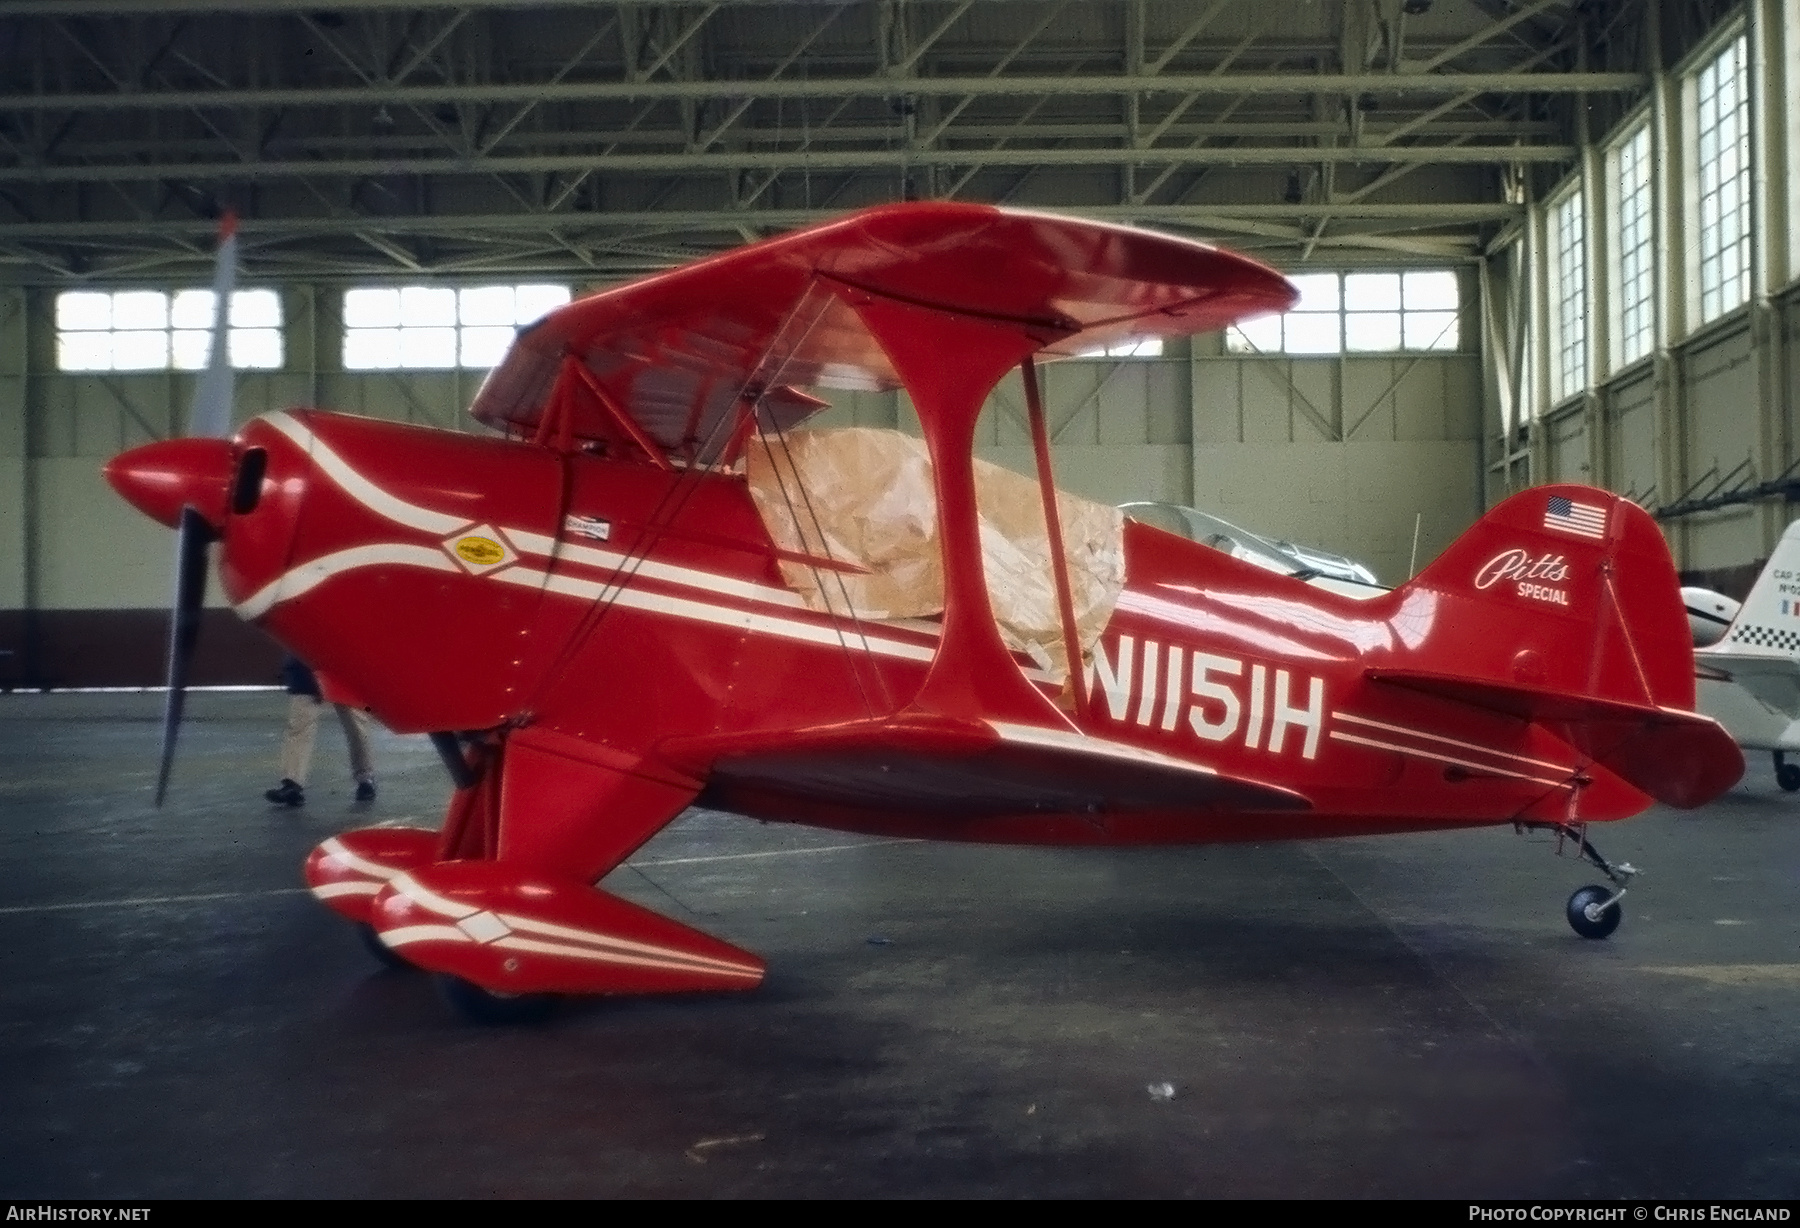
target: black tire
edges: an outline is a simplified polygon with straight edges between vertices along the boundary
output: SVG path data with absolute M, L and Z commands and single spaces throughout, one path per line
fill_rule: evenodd
M 1781 756 L 1777 753 L 1776 762 L 1776 776 L 1777 782 L 1781 789 L 1787 792 L 1795 792 L 1800 791 L 1800 765 L 1785 762 Z
M 533 994 L 508 995 L 486 990 L 464 979 L 446 974 L 437 977 L 442 993 L 451 1006 L 470 1021 L 487 1025 L 517 1025 L 541 1023 L 547 1019 L 555 1007 L 557 999 L 551 994 Z
M 1608 906 L 1595 917 L 1589 917 L 1589 908 L 1602 903 L 1613 895 L 1613 891 L 1598 885 L 1587 885 L 1576 890 L 1569 899 L 1567 906 L 1567 920 L 1576 933 L 1585 938 L 1598 940 L 1606 938 L 1616 930 L 1622 919 L 1622 908 L 1616 901 Z
M 367 951 L 385 968 L 393 970 L 412 970 L 415 966 L 405 959 L 382 941 L 372 925 L 365 923 L 358 923 L 355 927 L 359 939 Z

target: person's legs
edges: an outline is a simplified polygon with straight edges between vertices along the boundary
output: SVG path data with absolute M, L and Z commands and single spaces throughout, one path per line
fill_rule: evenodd
M 349 753 L 352 774 L 357 784 L 356 801 L 373 801 L 375 790 L 372 750 L 368 731 L 369 717 L 362 710 L 340 704 L 334 706 L 344 731 Z
M 316 732 L 321 713 L 321 702 L 312 696 L 292 695 L 290 699 L 287 719 L 280 754 L 281 784 L 264 795 L 272 802 L 292 806 L 304 804 L 303 792 L 316 739 Z

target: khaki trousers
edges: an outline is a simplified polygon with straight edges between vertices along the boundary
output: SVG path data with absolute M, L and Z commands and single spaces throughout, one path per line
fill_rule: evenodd
M 280 771 L 283 778 L 305 785 L 316 739 L 317 729 L 326 705 L 321 699 L 303 695 L 292 695 L 280 755 Z M 346 738 L 353 777 L 359 782 L 372 781 L 374 776 L 368 729 L 369 717 L 359 709 L 333 704 Z

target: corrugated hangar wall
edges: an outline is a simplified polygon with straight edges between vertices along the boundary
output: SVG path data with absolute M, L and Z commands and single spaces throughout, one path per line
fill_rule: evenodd
M 1737 312 L 1660 357 L 1642 361 L 1597 385 L 1587 396 L 1544 417 L 1544 481 L 1599 482 L 1617 490 L 1645 495 L 1677 485 L 1674 497 L 1756 485 L 1760 479 L 1777 478 L 1791 466 L 1800 435 L 1800 351 L 1800 287 L 1791 287 L 1765 301 Z M 1793 513 L 1784 500 L 1732 504 L 1671 521 L 1664 527 L 1685 568 L 1695 571 L 1722 571 L 1764 559 Z

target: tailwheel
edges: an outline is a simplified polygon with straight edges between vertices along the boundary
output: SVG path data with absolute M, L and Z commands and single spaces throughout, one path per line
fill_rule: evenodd
M 1576 933 L 1585 938 L 1598 940 L 1606 938 L 1616 930 L 1622 919 L 1622 909 L 1617 899 L 1622 893 L 1599 885 L 1587 885 L 1576 890 L 1567 901 L 1567 916 L 1569 923 Z
M 412 970 L 416 967 L 383 942 L 374 927 L 364 921 L 354 925 L 358 937 L 365 949 L 385 968 L 393 970 Z
M 1614 863 L 1605 858 L 1586 837 L 1586 824 L 1572 820 L 1565 822 L 1519 821 L 1515 825 L 1520 831 L 1547 830 L 1556 834 L 1559 856 L 1566 843 L 1573 843 L 1579 856 L 1603 872 L 1612 884 L 1612 888 L 1592 884 L 1579 888 L 1569 898 L 1566 908 L 1568 922 L 1578 935 L 1590 939 L 1605 939 L 1617 929 L 1622 919 L 1621 899 L 1626 893 L 1629 882 L 1639 871 L 1627 862 Z
M 458 1012 L 471 1021 L 488 1025 L 520 1025 L 541 1023 L 549 1017 L 557 1002 L 556 996 L 549 994 L 507 994 L 490 991 L 462 978 L 443 973 L 437 979 L 444 997 Z
M 1800 765 L 1790 764 L 1786 761 L 1784 753 L 1776 750 L 1773 755 L 1777 782 L 1781 789 L 1788 792 L 1800 791 Z

